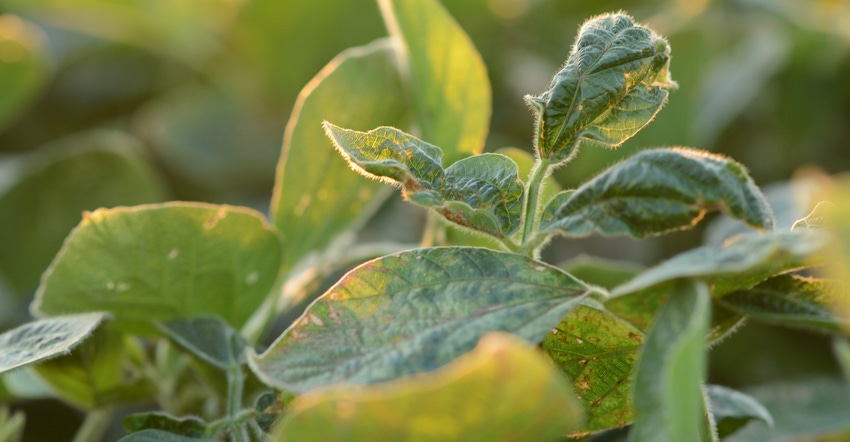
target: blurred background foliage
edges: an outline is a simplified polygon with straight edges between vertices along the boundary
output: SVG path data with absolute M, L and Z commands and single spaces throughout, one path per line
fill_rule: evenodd
M 248 205 L 267 212 L 284 128 L 298 93 L 327 62 L 345 48 L 362 45 L 387 34 L 373 0 L 280 1 L 276 0 L 0 0 L 0 330 L 28 320 L 27 306 L 38 280 L 83 210 L 177 199 Z M 493 90 L 493 117 L 485 151 L 509 147 L 529 149 L 533 120 L 521 96 L 542 92 L 565 59 L 579 24 L 595 14 L 622 9 L 668 38 L 673 48 L 672 72 L 680 87 L 656 121 L 616 152 L 586 146 L 576 160 L 555 177 L 565 187 L 574 187 L 606 166 L 639 149 L 656 146 L 685 145 L 727 154 L 748 166 L 758 184 L 771 186 L 780 215 L 794 221 L 810 202 L 789 203 L 794 193 L 785 182 L 808 165 L 830 174 L 850 169 L 850 2 L 844 0 L 601 0 L 593 2 L 554 0 L 444 0 L 444 4 L 470 36 L 487 64 Z M 819 337 L 751 325 L 712 352 L 712 380 L 734 386 L 837 371 L 828 342 Z M 554 263 L 584 253 L 651 264 L 672 253 L 701 242 L 700 231 L 638 243 L 622 239 L 594 239 L 554 244 L 545 257 Z M 407 225 L 422 226 L 422 212 L 399 208 L 392 199 L 378 216 L 372 231 L 410 241 Z M 406 222 L 387 222 L 402 216 Z

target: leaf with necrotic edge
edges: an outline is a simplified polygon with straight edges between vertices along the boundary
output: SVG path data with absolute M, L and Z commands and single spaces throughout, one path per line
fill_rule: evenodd
M 728 158 L 692 149 L 676 148 L 645 150 L 612 167 L 571 193 L 557 195 L 546 207 L 541 222 L 541 230 L 573 237 L 582 237 L 597 233 L 608 235 L 628 234 L 638 238 L 693 227 L 708 211 L 720 210 L 755 227 L 765 230 L 772 230 L 774 221 L 770 208 L 763 195 L 741 165 Z
M 509 157 L 499 154 L 484 154 L 466 158 L 455 163 L 447 169 L 443 169 L 441 149 L 394 128 L 380 127 L 366 133 L 341 128 L 326 122 L 325 129 L 337 149 L 356 171 L 367 177 L 378 179 L 401 187 L 404 197 L 409 201 L 435 210 L 449 220 L 461 226 L 488 233 L 498 238 L 503 238 L 515 232 L 519 227 L 522 208 L 523 186 L 518 177 L 518 166 Z
M 87 313 L 83 314 L 70 315 L 38 320 L 23 325 L 0 335 L 0 373 L 67 353 L 91 334 L 106 316 L 106 313 Z
M 419 249 L 370 261 L 351 271 L 310 306 L 304 314 L 261 356 L 249 355 L 250 368 L 267 384 L 295 392 L 302 392 L 319 386 L 342 382 L 363 384 L 389 380 L 413 373 L 434 370 L 473 348 L 483 334 L 493 331 L 512 332 L 532 342 L 539 342 L 590 291 L 584 284 L 561 270 L 522 256 L 484 249 L 459 247 Z
M 676 87 L 669 77 L 670 48 L 668 42 L 649 29 L 634 23 L 631 18 L 623 14 L 609 14 L 590 19 L 582 27 L 564 68 L 555 76 L 548 91 L 539 97 L 526 97 L 538 114 L 538 136 L 537 151 L 541 157 L 557 163 L 569 159 L 581 139 L 589 139 L 614 147 L 618 146 L 636 133 L 652 119 L 666 102 L 668 94 L 667 89 Z

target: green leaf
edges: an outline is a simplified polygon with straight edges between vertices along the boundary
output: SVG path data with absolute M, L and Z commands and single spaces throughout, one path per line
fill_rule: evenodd
M 89 336 L 92 331 L 106 318 L 106 313 L 84 313 L 37 320 L 7 331 L 0 336 L 0 373 L 67 353 Z
M 799 269 L 811 264 L 808 260 L 813 254 L 823 248 L 827 238 L 815 232 L 800 230 L 787 232 L 773 231 L 763 234 L 750 234 L 738 236 L 721 245 L 700 247 L 680 254 L 645 271 L 629 281 L 614 288 L 611 293 L 617 297 L 628 295 L 642 296 L 653 291 L 664 291 L 667 287 L 655 287 L 669 284 L 678 279 L 687 278 L 697 278 L 707 282 L 714 296 L 722 296 L 733 291 L 752 287 L 771 276 Z
M 92 410 L 114 404 L 147 399 L 149 395 L 147 388 L 139 378 L 134 379 L 128 378 L 124 365 L 129 356 L 123 334 L 107 328 L 102 328 L 95 331 L 92 336 L 67 355 L 55 358 L 33 367 L 36 374 L 54 393 L 65 401 L 88 410 Z
M 380 0 L 379 5 L 386 24 L 392 37 L 400 43 L 398 51 L 403 70 L 407 75 L 409 90 L 424 138 L 443 148 L 448 161 L 453 162 L 464 156 L 481 153 L 489 125 L 491 110 L 491 95 L 489 79 L 483 60 L 469 38 L 437 0 Z M 334 119 L 339 124 L 345 123 Z
M 138 140 L 120 132 L 93 131 L 61 139 L 6 165 L 10 184 L 6 187 L 0 185 L 0 216 L 3 220 L 0 232 L 0 271 L 16 292 L 27 297 L 36 289 L 41 274 L 61 248 L 63 240 L 80 220 L 83 211 L 106 207 L 160 202 L 166 200 L 163 181 L 153 169 L 149 161 L 141 155 L 143 148 Z
M 644 333 L 599 307 L 588 305 L 580 305 L 566 316 L 544 339 L 541 346 L 572 381 L 574 389 L 583 403 L 587 418 L 585 424 L 579 428 L 579 432 L 593 432 L 623 426 L 633 421 L 631 384 L 638 350 L 645 338 Z
M 270 432 L 273 425 L 281 416 L 284 412 L 284 402 L 283 393 L 279 393 L 275 391 L 266 391 L 257 397 L 254 406 L 256 413 L 256 421 L 258 425 L 263 432 Z M 292 399 L 290 396 L 286 399 Z
M 238 366 L 245 362 L 245 352 L 246 342 L 240 334 L 220 318 L 213 317 L 173 321 L 158 324 L 159 329 L 180 345 L 202 359 L 224 370 Z
M 154 429 L 148 429 L 131 434 L 120 439 L 118 442 L 214 442 L 210 439 L 202 439 L 180 435 L 165 431 Z
M 235 328 L 243 325 L 268 295 L 277 277 L 280 264 L 281 246 L 277 234 L 259 213 L 249 209 L 194 203 L 168 203 L 127 208 L 102 209 L 86 214 L 83 221 L 72 233 L 44 276 L 32 308 L 35 313 L 50 314 L 97 310 L 111 311 L 115 318 L 113 327 L 134 333 L 153 334 L 156 330 L 152 322 L 190 318 L 202 315 L 219 315 Z
M 841 368 L 848 383 L 850 383 L 850 341 L 846 338 L 836 337 L 833 342 L 833 346 L 836 358 Z
M 789 274 L 785 274 L 768 279 L 752 288 L 733 292 L 725 295 L 718 301 L 724 306 L 756 320 L 778 325 L 799 327 L 817 331 L 840 334 L 844 332 L 841 325 L 850 326 L 850 318 L 842 318 L 834 316 L 830 308 L 836 300 L 846 293 L 846 287 L 835 282 L 802 277 Z
M 506 333 L 484 335 L 475 349 L 436 371 L 369 386 L 337 386 L 306 393 L 295 400 L 277 430 L 275 441 L 322 441 L 409 440 L 422 441 L 472 440 L 493 441 L 524 440 L 552 441 L 574 428 L 581 420 L 581 409 L 566 381 L 532 345 Z
M 711 430 L 708 425 L 704 400 L 701 385 L 705 378 L 706 368 L 706 354 L 705 337 L 708 330 L 710 294 L 706 285 L 700 281 L 684 280 L 677 283 L 648 336 L 640 355 L 635 375 L 634 400 L 636 420 L 629 434 L 629 440 L 634 442 L 695 441 L 711 440 Z
M 286 241 L 285 264 L 290 267 L 313 250 L 322 249 L 364 214 L 364 210 L 376 196 L 379 186 L 350 173 L 348 166 L 328 143 L 321 130 L 322 121 L 328 119 L 349 127 L 368 129 L 384 124 L 401 125 L 404 121 L 405 112 L 404 95 L 396 67 L 391 43 L 384 39 L 366 46 L 347 50 L 336 57 L 316 76 L 300 94 L 286 129 L 271 206 L 272 218 Z
M 645 150 L 610 168 L 572 193 L 561 194 L 549 203 L 543 212 L 540 229 L 544 232 L 554 232 L 573 237 L 582 237 L 597 233 L 605 235 L 618 235 L 627 234 L 639 238 L 692 227 L 710 211 L 720 210 L 753 226 L 767 231 L 773 228 L 773 218 L 769 206 L 761 192 L 740 164 L 728 158 L 693 149 L 676 148 Z
M 536 147 L 540 157 L 558 163 L 570 159 L 581 140 L 592 140 L 615 148 L 636 133 L 652 119 L 666 102 L 669 88 L 675 87 L 668 73 L 670 50 L 668 42 L 649 29 L 634 23 L 631 18 L 623 14 L 606 14 L 589 20 L 583 24 L 565 66 L 553 79 L 549 90 L 539 97 L 526 97 L 538 115 L 537 130 L 538 138 Z
M 846 432 L 850 427 L 850 388 L 844 379 L 837 377 L 814 377 L 789 381 L 765 383 L 745 391 L 763 405 L 772 416 L 775 423 L 773 429 L 763 425 L 749 425 L 724 440 L 724 442 L 780 442 L 810 440 L 820 440 L 820 437 L 839 432 Z M 846 439 L 836 437 L 835 442 Z
M 325 129 L 339 151 L 357 172 L 365 176 L 400 186 L 406 200 L 435 210 L 447 219 L 461 226 L 484 232 L 499 238 L 507 237 L 516 231 L 520 224 L 524 188 L 518 177 L 518 167 L 509 157 L 499 154 L 484 154 L 462 159 L 444 170 L 441 163 L 442 153 L 440 148 L 391 127 L 381 127 L 365 133 L 342 128 L 326 122 Z
M 266 384 L 296 392 L 303 392 L 319 386 L 341 382 L 368 383 L 390 380 L 413 373 L 434 370 L 473 348 L 481 336 L 492 331 L 512 332 L 532 342 L 539 342 L 590 290 L 584 284 L 558 269 L 522 256 L 484 249 L 459 247 L 419 249 L 385 257 L 364 264 L 350 272 L 311 305 L 303 315 L 261 356 L 249 355 L 249 362 L 253 370 Z
M 194 416 L 177 417 L 161 412 L 144 412 L 131 414 L 125 417 L 122 422 L 125 429 L 130 433 L 134 433 L 149 429 L 163 430 L 174 434 L 196 438 L 201 438 L 206 430 L 206 423 L 202 420 Z
M 3 86 L 3 92 L 0 96 L 0 129 L 4 128 L 12 122 L 35 100 L 46 83 L 48 71 L 47 54 L 44 46 L 45 36 L 39 27 L 15 15 L 5 14 L 0 17 L 0 82 Z
M 706 388 L 711 410 L 717 425 L 718 437 L 724 438 L 735 432 L 749 422 L 758 419 L 769 427 L 773 427 L 773 420 L 767 409 L 754 398 L 744 393 L 725 387 L 717 385 L 708 385 Z

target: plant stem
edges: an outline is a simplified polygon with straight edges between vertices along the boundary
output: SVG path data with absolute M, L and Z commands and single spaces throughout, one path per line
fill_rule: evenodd
M 531 174 L 526 191 L 526 201 L 523 233 L 521 243 L 523 251 L 527 254 L 533 253 L 533 247 L 529 250 L 525 247 L 529 241 L 533 238 L 537 228 L 537 211 L 539 204 L 539 196 L 543 181 L 549 171 L 550 165 L 549 160 L 545 159 L 537 159 L 533 168 Z
M 227 381 L 228 385 L 227 398 L 227 416 L 230 423 L 230 432 L 235 442 L 248 442 L 249 440 L 242 425 L 238 423 L 237 417 L 240 411 L 242 404 L 242 397 L 245 377 L 240 364 L 235 364 L 227 369 Z
M 82 424 L 76 433 L 73 442 L 95 442 L 101 440 L 106 429 L 112 417 L 112 410 L 109 408 L 102 408 L 89 411 L 86 416 Z

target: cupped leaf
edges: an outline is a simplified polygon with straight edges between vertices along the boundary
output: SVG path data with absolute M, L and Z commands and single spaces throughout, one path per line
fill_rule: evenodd
M 409 440 L 426 441 L 469 440 L 503 441 L 524 440 L 548 441 L 557 440 L 580 422 L 582 413 L 568 383 L 535 348 L 528 343 L 508 334 L 486 334 L 473 350 L 434 372 L 401 378 L 391 382 L 366 386 L 336 386 L 309 392 L 296 399 L 276 431 L 277 440 L 320 441 Z
M 0 373 L 67 353 L 90 335 L 93 330 L 106 318 L 106 313 L 84 313 L 37 320 L 8 331 L 0 335 Z
M 162 202 L 167 199 L 163 181 L 154 170 L 149 160 L 142 155 L 143 147 L 139 141 L 123 132 L 93 131 L 60 139 L 8 164 L 9 169 L 2 173 L 8 180 L 9 186 L 0 185 L 0 217 L 3 226 L 0 230 L 0 271 L 14 290 L 23 295 L 30 296 L 37 286 L 41 274 L 61 248 L 63 240 L 80 220 L 83 211 L 97 208 Z
M 628 234 L 637 238 L 692 227 L 710 211 L 720 210 L 755 227 L 765 230 L 773 229 L 773 219 L 770 208 L 763 195 L 741 165 L 728 158 L 692 149 L 673 148 L 645 150 L 612 167 L 569 194 L 560 194 L 547 205 L 541 220 L 542 232 L 556 232 L 567 236 L 582 237 L 597 233 L 608 235 Z
M 329 63 L 308 85 L 300 94 L 285 132 L 281 156 L 278 167 L 271 207 L 272 218 L 286 241 L 285 264 L 290 267 L 310 252 L 328 246 L 333 239 L 350 227 L 364 214 L 364 210 L 375 199 L 380 186 L 350 173 L 346 164 L 328 143 L 320 128 L 323 120 L 328 119 L 345 126 L 364 130 L 381 125 L 402 125 L 405 120 L 405 106 L 403 88 L 395 65 L 394 52 L 390 40 L 379 40 L 367 46 L 346 50 Z
M 574 390 L 583 403 L 587 418 L 585 424 L 577 429 L 581 432 L 594 432 L 623 426 L 634 421 L 631 386 L 638 350 L 645 338 L 644 333 L 622 320 L 608 313 L 603 307 L 587 305 L 581 305 L 567 315 L 544 339 L 541 346 L 572 381 Z
M 718 436 L 724 438 L 735 432 L 751 421 L 761 421 L 769 427 L 773 427 L 773 419 L 768 410 L 754 398 L 740 391 L 717 385 L 707 385 L 706 391 L 710 404 L 710 408 L 717 426 Z
M 266 384 L 291 391 L 302 392 L 318 386 L 342 382 L 363 384 L 390 380 L 413 373 L 434 370 L 473 348 L 481 336 L 492 331 L 512 332 L 532 342 L 539 342 L 590 290 L 584 284 L 563 271 L 526 257 L 484 249 L 459 247 L 420 249 L 389 256 L 366 263 L 350 272 L 311 305 L 304 314 L 260 356 L 249 356 L 249 363 L 254 371 Z
M 634 386 L 634 401 L 636 421 L 629 434 L 629 441 L 637 442 L 692 441 L 711 441 L 713 432 L 707 419 L 705 401 L 702 388 L 706 372 L 706 356 L 705 337 L 708 330 L 710 294 L 706 285 L 702 282 L 684 279 L 675 285 L 668 301 L 664 306 L 647 338 L 639 357 Z
M 92 410 L 113 404 L 130 402 L 149 398 L 148 386 L 144 385 L 141 378 L 130 378 L 123 364 L 128 358 L 128 350 L 123 333 L 106 328 L 102 328 L 95 331 L 91 337 L 73 350 L 70 354 L 55 358 L 33 367 L 34 371 L 55 395 L 70 403 L 87 410 Z
M 391 36 L 399 42 L 398 53 L 403 72 L 407 74 L 408 87 L 423 136 L 435 144 L 442 147 L 449 162 L 453 162 L 464 156 L 481 152 L 487 134 L 491 112 L 491 94 L 489 80 L 483 60 L 470 39 L 437 0 L 382 0 L 378 2 Z M 336 123 L 345 124 L 335 119 Z
M 667 41 L 649 29 L 637 24 L 625 14 L 608 14 L 592 18 L 583 24 L 564 68 L 555 76 L 548 91 L 539 97 L 526 97 L 538 114 L 537 130 L 538 136 L 536 149 L 541 157 L 556 163 L 569 159 L 582 139 L 592 140 L 615 148 L 635 134 L 651 120 L 666 102 L 669 88 L 676 87 L 669 77 L 670 48 Z
M 247 344 L 240 334 L 220 318 L 212 317 L 181 320 L 158 324 L 159 329 L 180 345 L 204 360 L 224 370 L 238 366 L 245 362 L 245 356 L 244 351 Z
M 629 281 L 612 289 L 613 296 L 646 293 L 652 290 L 663 290 L 667 288 L 654 286 L 670 283 L 675 280 L 683 278 L 698 278 L 707 282 L 714 296 L 721 296 L 736 290 L 749 288 L 772 276 L 806 267 L 812 263 L 808 260 L 826 244 L 826 237 L 816 232 L 801 230 L 787 232 L 773 231 L 763 234 L 750 234 L 738 236 L 719 246 L 704 246 L 682 253 L 643 272 Z
M 122 422 L 125 429 L 130 433 L 134 433 L 149 429 L 162 430 L 173 434 L 196 438 L 202 437 L 207 427 L 205 422 L 199 418 L 191 416 L 183 417 L 176 417 L 166 413 L 160 412 L 144 412 L 131 414 L 125 417 Z
M 167 203 L 126 208 L 102 209 L 86 214 L 81 224 L 75 228 L 43 278 L 32 307 L 34 313 L 47 315 L 96 310 L 108 311 L 115 316 L 114 328 L 136 333 L 149 334 L 156 332 L 153 322 L 195 317 L 201 315 L 218 315 L 235 327 L 242 326 L 268 295 L 277 277 L 281 254 L 280 238 L 259 213 L 249 209 L 194 203 Z
M 447 169 L 442 168 L 442 149 L 391 127 L 381 127 L 365 133 L 342 128 L 326 122 L 325 129 L 339 151 L 356 171 L 365 176 L 401 186 L 404 197 L 409 201 L 435 210 L 448 220 L 464 227 L 484 232 L 499 238 L 507 237 L 519 228 L 522 208 L 523 185 L 518 176 L 518 167 L 509 157 L 499 154 L 484 154 L 466 158 L 455 163 Z
M 142 431 L 130 434 L 120 439 L 118 442 L 213 442 L 213 439 L 204 439 L 185 436 L 157 429 L 147 429 Z
M 843 333 L 842 325 L 845 327 L 850 326 L 850 319 L 834 316 L 832 307 L 840 297 L 846 293 L 846 287 L 834 281 L 828 281 L 786 274 L 770 278 L 750 289 L 737 291 L 727 294 L 718 300 L 724 306 L 756 320 L 786 326 L 791 326 L 831 333 Z

